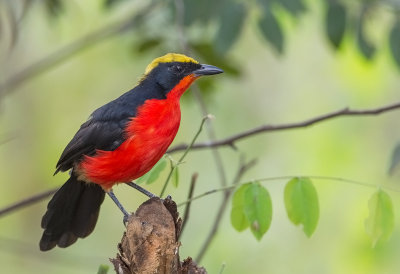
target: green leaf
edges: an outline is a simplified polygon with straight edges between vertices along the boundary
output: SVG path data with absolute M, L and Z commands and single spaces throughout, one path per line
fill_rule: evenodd
M 283 33 L 280 25 L 274 14 L 273 14 L 269 8 L 264 6 L 264 11 L 258 25 L 264 37 L 276 50 L 279 54 L 283 54 L 284 38 Z
M 146 184 L 150 184 L 155 182 L 158 178 L 160 174 L 165 168 L 167 166 L 167 162 L 165 158 L 162 158 L 152 169 L 150 172 L 149 176 L 146 181 Z
M 107 274 L 108 270 L 109 270 L 109 266 L 107 265 L 101 264 L 98 269 L 98 270 L 97 274 Z
M 331 44 L 337 49 L 340 45 L 344 35 L 346 27 L 346 9 L 344 5 L 339 2 L 335 1 L 328 1 L 327 4 L 328 4 L 327 8 L 325 24 L 326 28 L 326 33 Z
M 390 197 L 387 193 L 382 190 L 378 190 L 378 191 L 374 193 L 368 202 L 369 211 L 369 215 L 365 222 L 366 231 L 372 240 L 372 245 L 374 246 L 381 240 L 388 240 L 392 233 L 394 226 L 394 215 L 392 202 Z
M 392 155 L 391 160 L 390 166 L 388 172 L 389 175 L 394 175 L 395 171 L 398 169 L 400 162 L 400 142 L 395 148 L 393 151 Z
M 165 158 L 163 157 L 157 163 L 150 171 L 141 177 L 136 180 L 137 183 L 141 183 L 146 182 L 146 184 L 150 184 L 155 182 L 158 178 L 160 174 L 165 168 L 167 166 L 167 162 Z
M 178 166 L 176 166 L 173 171 L 172 174 L 172 179 L 171 177 L 172 183 L 175 187 L 176 188 L 178 187 L 179 183 L 179 175 Z
M 184 16 L 184 25 L 190 25 L 196 22 L 198 22 L 203 25 L 207 24 L 212 19 L 220 15 L 222 11 L 223 3 L 226 1 L 204 0 L 184 0 L 183 6 L 185 10 L 183 14 Z M 176 10 L 175 6 L 172 10 Z
M 244 196 L 244 213 L 250 225 L 250 229 L 257 240 L 260 240 L 270 227 L 272 216 L 272 204 L 270 196 L 267 190 L 257 182 L 253 183 L 251 182 L 245 191 Z
M 245 200 L 245 193 L 249 187 L 251 183 L 243 184 L 243 185 L 237 189 L 233 196 L 232 202 L 231 219 L 231 223 L 234 228 L 238 231 L 240 232 L 246 229 L 250 224 L 244 212 Z
M 397 20 L 394 24 L 391 30 L 389 38 L 389 42 L 391 53 L 398 67 L 400 68 L 400 20 Z
M 310 179 L 301 177 L 299 178 L 294 178 L 288 182 L 285 188 L 284 193 L 284 200 L 287 213 L 290 221 L 296 225 L 302 224 L 304 233 L 309 237 L 312 235 L 316 228 L 318 222 L 319 216 L 319 205 L 317 192 Z
M 365 10 L 363 10 L 360 15 L 357 24 L 358 24 L 357 31 L 357 41 L 358 47 L 363 56 L 368 59 L 372 59 L 376 51 L 376 49 L 374 45 L 366 38 L 365 33 Z
M 246 12 L 246 6 L 242 3 L 230 2 L 226 2 L 219 18 L 219 26 L 218 30 L 214 39 L 215 43 L 214 43 L 216 51 L 224 56 L 238 38 L 245 20 Z

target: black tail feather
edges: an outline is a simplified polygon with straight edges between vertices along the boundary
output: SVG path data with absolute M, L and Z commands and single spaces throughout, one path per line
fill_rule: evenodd
M 98 218 L 100 207 L 105 197 L 105 193 L 99 185 L 86 183 L 78 180 L 73 174 L 61 188 L 60 188 L 50 201 L 47 208 L 47 211 L 43 217 L 41 225 L 44 230 L 40 243 L 40 250 L 45 251 L 52 249 L 57 245 L 60 247 L 67 247 L 75 243 L 78 237 L 83 238 L 89 235 L 93 230 L 96 224 Z

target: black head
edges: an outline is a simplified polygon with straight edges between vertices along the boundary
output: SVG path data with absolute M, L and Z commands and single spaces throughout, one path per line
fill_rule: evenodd
M 157 83 L 161 87 L 168 92 L 180 82 L 183 78 L 187 76 L 192 75 L 197 78 L 204 75 L 209 75 L 218 74 L 223 72 L 222 70 L 214 66 L 209 65 L 201 64 L 192 58 L 185 56 L 186 55 L 170 53 L 165 55 L 154 60 L 147 66 L 145 74 L 143 79 L 150 80 Z

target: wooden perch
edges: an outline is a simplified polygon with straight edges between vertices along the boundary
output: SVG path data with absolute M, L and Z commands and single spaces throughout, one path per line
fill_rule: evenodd
M 182 221 L 177 211 L 177 207 L 174 201 L 169 197 L 164 200 L 154 197 L 143 203 L 129 219 L 122 239 L 118 246 L 119 252 L 116 258 L 110 260 L 114 265 L 115 270 L 117 274 L 145 273 L 159 273 L 166 274 L 173 273 L 184 274 L 207 273 L 205 269 L 196 265 L 196 264 L 190 257 L 180 263 L 179 252 L 180 243 L 178 239 L 181 231 Z

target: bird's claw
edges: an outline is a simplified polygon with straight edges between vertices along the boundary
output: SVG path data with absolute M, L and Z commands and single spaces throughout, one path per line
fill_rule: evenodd
M 131 215 L 124 215 L 123 219 L 123 223 L 125 227 L 126 226 L 128 222 Z
M 165 201 L 172 200 L 172 197 L 169 195 L 168 194 L 165 198 L 160 198 L 159 196 L 159 198 L 164 204 Z

